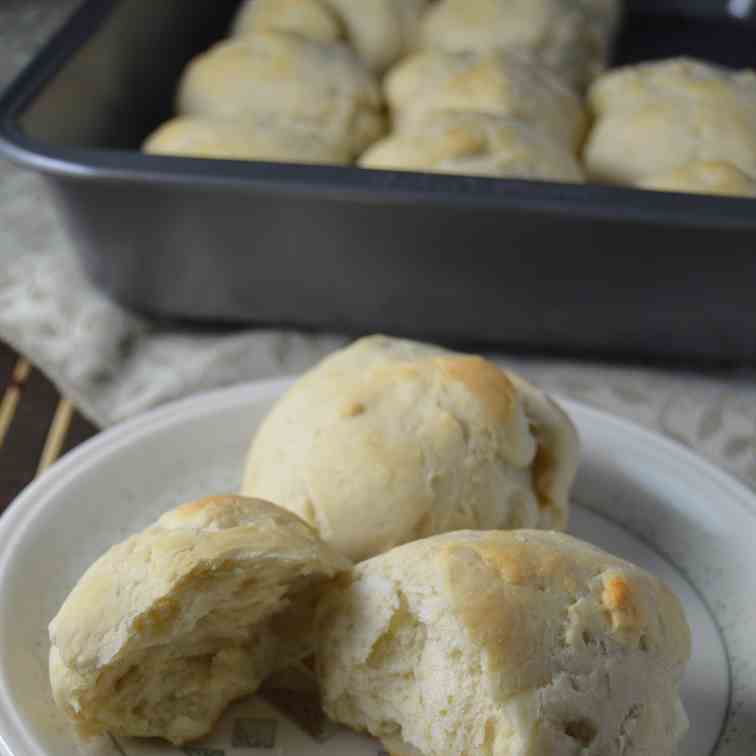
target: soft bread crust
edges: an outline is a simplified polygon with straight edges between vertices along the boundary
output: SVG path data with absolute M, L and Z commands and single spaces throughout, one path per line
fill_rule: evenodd
M 232 24 L 232 35 L 237 36 L 272 31 L 295 33 L 314 41 L 324 43 L 332 43 L 344 39 L 344 29 L 338 18 L 329 8 L 326 3 L 319 0 L 247 0 L 241 6 Z
M 640 181 L 638 185 L 641 188 L 672 192 L 730 196 L 756 197 L 756 182 L 733 165 L 723 161 L 693 161 L 669 173 Z
M 570 151 L 536 128 L 516 119 L 482 113 L 441 112 L 422 120 L 416 121 L 371 146 L 361 157 L 359 163 L 362 167 L 395 170 L 429 171 L 453 174 L 578 182 L 583 178 L 577 159 Z
M 323 44 L 295 34 L 272 31 L 237 37 L 217 44 L 205 53 L 194 58 L 183 74 L 178 93 L 179 113 L 220 119 L 267 118 L 313 132 L 321 139 L 347 151 L 351 155 L 357 155 L 384 133 L 385 127 L 380 89 L 374 77 L 347 46 L 339 43 Z
M 394 755 L 450 756 L 477 753 L 487 756 L 625 756 L 645 754 L 671 756 L 687 726 L 677 687 L 690 654 L 690 632 L 680 603 L 664 584 L 637 567 L 562 533 L 523 530 L 506 532 L 467 531 L 441 535 L 408 544 L 358 565 L 348 577 L 327 590 L 318 608 L 318 673 L 325 710 L 334 720 L 383 739 L 388 751 Z
M 309 39 L 329 43 L 342 40 L 351 45 L 365 64 L 375 72 L 381 73 L 415 46 L 421 18 L 428 5 L 429 0 L 310 0 L 248 0 L 240 9 L 233 26 L 234 34 L 239 35 L 271 30 L 297 33 Z
M 385 93 L 396 126 L 401 130 L 413 121 L 429 118 L 440 112 L 453 111 L 484 113 L 518 119 L 548 135 L 558 144 L 573 152 L 582 144 L 587 124 L 586 115 L 579 97 L 547 71 L 518 56 L 501 53 L 481 55 L 466 53 L 452 53 L 430 50 L 413 54 L 402 61 L 388 73 L 384 82 Z
M 337 164 L 349 162 L 350 152 L 339 145 L 323 141 L 315 133 L 268 119 L 250 118 L 231 121 L 187 116 L 172 119 L 158 128 L 145 142 L 144 151 L 148 153 L 203 158 Z
M 359 55 L 371 69 L 379 73 L 384 71 L 416 46 L 421 19 L 429 4 L 429 0 L 358 0 L 324 0 L 338 15 L 347 31 L 347 38 Z
M 324 545 L 308 525 L 289 512 L 264 501 L 224 495 L 188 503 L 164 515 L 152 527 L 111 548 L 85 572 L 50 624 L 50 679 L 56 703 L 82 732 L 161 737 L 178 744 L 206 735 L 229 702 L 253 692 L 274 668 L 296 661 L 312 651 L 311 621 L 314 604 L 324 581 L 349 567 L 349 562 Z
M 436 533 L 465 528 L 564 527 L 567 521 L 569 489 L 576 472 L 579 449 L 576 431 L 566 414 L 540 391 L 488 361 L 405 340 L 376 336 L 361 340 L 329 357 L 299 380 L 273 408 L 254 437 L 247 460 L 242 493 L 278 500 L 316 527 L 325 541 L 354 560 L 365 559 L 400 544 Z
M 622 8 L 619 0 L 492 0 L 441 0 L 428 12 L 423 21 L 420 36 L 422 46 L 454 53 L 465 52 L 484 54 L 497 51 L 514 52 L 530 58 L 539 65 L 547 67 L 562 80 L 578 89 L 584 89 L 606 66 Z
M 635 184 L 681 170 L 693 163 L 727 162 L 752 179 L 756 179 L 756 74 L 751 71 L 730 71 L 688 57 L 625 67 L 606 73 L 595 82 L 589 93 L 589 102 L 596 120 L 585 147 L 584 158 L 587 172 L 595 180 L 618 184 Z

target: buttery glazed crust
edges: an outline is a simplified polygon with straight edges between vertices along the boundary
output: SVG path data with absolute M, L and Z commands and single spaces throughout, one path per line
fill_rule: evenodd
M 318 610 L 319 641 L 318 670 L 325 710 L 337 721 L 382 738 L 390 753 L 430 756 L 460 756 L 471 753 L 518 756 L 653 754 L 671 756 L 687 724 L 676 690 L 690 653 L 690 634 L 680 603 L 664 584 L 641 569 L 562 533 L 524 530 L 505 532 L 456 532 L 408 544 L 356 566 L 348 582 L 327 590 Z
M 723 161 L 693 161 L 680 168 L 659 176 L 654 176 L 637 183 L 640 188 L 674 192 L 733 196 L 756 197 L 756 182 L 733 165 Z
M 580 182 L 584 179 L 577 160 L 571 152 L 530 125 L 516 119 L 479 113 L 449 111 L 441 112 L 415 122 L 372 145 L 362 156 L 359 162 L 362 167 L 395 170 L 431 171 L 454 174 Z
M 312 132 L 319 138 L 355 156 L 384 133 L 385 127 L 380 89 L 375 79 L 348 47 L 342 44 L 323 44 L 295 34 L 271 31 L 242 36 L 218 43 L 207 52 L 194 58 L 185 71 L 179 87 L 178 109 L 181 114 L 223 119 L 261 118 L 275 121 Z
M 272 31 L 296 33 L 308 39 L 324 43 L 332 43 L 344 39 L 344 29 L 338 18 L 328 7 L 326 3 L 319 0 L 247 0 L 240 8 L 235 18 L 232 28 L 232 35 L 237 36 Z
M 233 27 L 234 34 L 238 35 L 270 30 L 292 32 L 320 42 L 332 42 L 342 40 L 350 44 L 368 67 L 379 73 L 383 71 L 415 46 L 421 18 L 428 5 L 429 0 L 319 0 L 249 0 L 240 9 Z
M 685 170 L 687 165 L 705 163 L 728 163 L 751 179 L 756 179 L 756 75 L 751 71 L 731 71 L 692 59 L 681 58 L 616 69 L 605 74 L 594 83 L 589 94 L 589 102 L 596 120 L 586 144 L 584 155 L 586 170 L 595 180 L 619 184 L 636 184 Z M 687 173 L 686 181 L 696 183 L 697 171 L 705 184 L 707 171 L 694 168 Z
M 324 141 L 313 132 L 297 128 L 271 119 L 249 118 L 234 121 L 187 116 L 171 119 L 158 128 L 145 142 L 144 151 L 153 154 L 173 155 L 206 158 L 341 164 L 349 162 L 350 151 L 338 145 Z
M 384 83 L 385 92 L 396 126 L 400 130 L 413 121 L 447 111 L 462 111 L 504 116 L 520 120 L 552 138 L 555 143 L 574 153 L 582 143 L 587 125 L 586 115 L 579 97 L 563 85 L 547 71 L 518 56 L 501 53 L 479 55 L 464 53 L 455 54 L 436 51 L 424 51 L 405 58 L 388 73 Z
M 254 437 L 248 456 L 242 493 L 278 500 L 318 528 L 324 540 L 354 560 L 364 559 L 408 541 L 460 528 L 565 527 L 569 508 L 568 493 L 577 468 L 579 446 L 575 429 L 563 411 L 544 394 L 512 374 L 479 357 L 458 354 L 419 343 L 378 336 L 363 339 L 333 355 L 300 379 L 274 407 Z
M 206 735 L 229 701 L 253 692 L 273 669 L 299 659 L 312 650 L 309 622 L 297 622 L 298 632 L 277 624 L 277 616 L 286 611 L 312 612 L 316 592 L 326 579 L 349 567 L 349 562 L 324 545 L 310 527 L 290 512 L 263 501 L 226 496 L 186 504 L 164 515 L 155 525 L 111 548 L 85 572 L 50 624 L 50 679 L 56 703 L 83 732 L 162 737 L 178 744 Z
M 431 8 L 424 19 L 420 35 L 422 46 L 454 53 L 465 52 L 485 54 L 497 51 L 513 52 L 531 59 L 538 65 L 548 68 L 563 81 L 582 90 L 606 67 L 622 8 L 619 0 L 441 0 Z
M 325 3 L 337 13 L 347 31 L 347 38 L 359 55 L 372 70 L 381 73 L 415 47 L 421 19 L 429 4 L 429 0 L 347 0 L 324 0 Z

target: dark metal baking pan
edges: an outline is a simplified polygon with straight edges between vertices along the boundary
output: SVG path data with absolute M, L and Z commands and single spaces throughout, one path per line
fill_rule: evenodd
M 11 87 L 0 104 L 0 149 L 10 158 L 47 175 L 90 278 L 120 302 L 153 316 L 211 322 L 273 324 L 363 332 L 381 330 L 447 341 L 572 352 L 728 361 L 756 360 L 756 204 L 752 200 L 679 195 L 603 187 L 326 167 L 146 156 L 137 151 L 142 140 L 170 111 L 176 81 L 187 60 L 225 32 L 237 0 L 89 0 Z M 618 63 L 685 53 L 736 66 L 756 65 L 756 31 L 747 2 L 632 2 L 618 49 Z

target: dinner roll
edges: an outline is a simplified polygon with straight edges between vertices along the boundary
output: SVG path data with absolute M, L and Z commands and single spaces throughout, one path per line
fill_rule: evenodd
M 440 112 L 428 118 L 410 124 L 405 130 L 396 132 L 373 145 L 364 153 L 359 162 L 362 167 L 399 170 L 432 171 L 454 174 L 551 180 L 577 182 L 582 181 L 582 173 L 574 154 L 550 138 L 540 133 L 538 129 L 511 118 L 468 112 Z
M 354 156 L 382 135 L 385 127 L 380 90 L 375 79 L 347 46 L 339 44 L 325 45 L 294 34 L 279 32 L 265 32 L 236 38 L 218 43 L 207 52 L 195 58 L 186 69 L 179 87 L 178 108 L 181 114 L 218 118 L 237 119 L 245 117 L 269 118 L 314 132 L 321 139 L 344 149 Z
M 355 560 L 368 558 L 403 543 L 437 533 L 464 528 L 490 529 L 524 527 L 563 528 L 567 520 L 569 491 L 576 472 L 578 453 L 577 433 L 566 414 L 550 399 L 518 377 L 481 358 L 458 354 L 423 344 L 379 336 L 363 339 L 332 355 L 298 380 L 273 408 L 254 437 L 247 461 L 241 492 L 278 501 L 315 526 L 325 541 Z
M 233 120 L 212 119 L 190 116 L 182 116 L 171 120 L 159 127 L 145 142 L 144 151 L 153 154 L 244 160 L 288 161 L 303 163 L 347 163 L 350 159 L 350 152 L 342 146 L 321 140 L 316 133 L 269 119 L 265 120 L 252 118 Z
M 453 52 L 472 52 L 482 54 L 498 51 L 515 52 L 531 58 L 534 62 L 547 67 L 564 81 L 580 89 L 585 88 L 606 65 L 619 19 L 621 4 L 618 0 L 491 0 L 441 0 L 426 15 L 421 28 L 421 42 L 422 46 Z
M 429 4 L 429 0 L 346 0 L 324 0 L 338 15 L 347 30 L 347 38 L 370 68 L 381 73 L 406 54 L 415 46 L 421 18 Z
M 654 176 L 638 183 L 641 188 L 674 192 L 751 197 L 756 197 L 756 182 L 730 163 L 719 161 L 693 161 L 680 168 L 660 176 Z
M 385 80 L 385 91 L 397 128 L 402 129 L 410 122 L 443 111 L 469 111 L 512 117 L 536 127 L 574 152 L 582 143 L 586 127 L 586 116 L 579 98 L 548 72 L 516 56 L 496 53 L 482 56 L 467 53 L 453 54 L 436 51 L 425 51 L 406 58 L 389 72 Z
M 207 734 L 230 701 L 253 692 L 273 669 L 303 658 L 315 647 L 311 629 L 315 602 L 325 581 L 350 566 L 347 561 L 322 543 L 310 527 L 287 511 L 263 501 L 223 495 L 186 504 L 162 516 L 153 526 L 113 547 L 86 571 L 50 624 L 50 678 L 56 703 L 83 733 L 95 734 L 107 731 L 117 735 L 162 737 L 178 745 Z
M 671 756 L 688 724 L 677 689 L 690 653 L 690 634 L 681 604 L 664 584 L 637 567 L 562 533 L 524 530 L 507 532 L 464 531 L 436 536 L 398 548 L 360 564 L 337 585 L 328 588 L 318 608 L 319 637 L 317 663 L 324 708 L 332 719 L 380 738 L 392 755 L 453 756 L 484 754 L 495 756 L 618 756 L 636 754 Z
M 756 178 L 756 74 L 750 71 L 735 72 L 691 59 L 681 58 L 626 67 L 605 74 L 595 82 L 588 95 L 596 120 L 585 147 L 584 159 L 587 171 L 596 180 L 620 184 L 633 184 L 678 170 L 693 162 L 728 162 L 751 178 Z
M 294 32 L 319 42 L 333 42 L 342 38 L 352 45 L 365 64 L 374 71 L 381 72 L 409 51 L 415 44 L 421 17 L 428 5 L 428 0 L 321 0 L 248 0 L 239 11 L 233 29 L 237 35 L 270 30 Z
M 326 3 L 319 0 L 246 0 L 239 9 L 232 25 L 232 34 L 238 36 L 259 32 L 275 31 L 295 33 L 320 43 L 332 43 L 344 38 L 344 30 L 337 16 L 331 11 Z

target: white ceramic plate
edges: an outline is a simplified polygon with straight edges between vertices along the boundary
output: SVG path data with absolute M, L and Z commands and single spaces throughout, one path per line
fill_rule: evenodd
M 184 753 L 199 756 L 238 756 L 258 746 L 285 756 L 377 756 L 377 743 L 336 729 L 318 740 L 311 737 L 262 700 L 252 699 L 235 706 L 208 741 L 180 750 L 152 741 L 101 739 L 82 747 L 55 710 L 47 681 L 47 623 L 86 567 L 112 544 L 151 522 L 163 511 L 183 500 L 237 489 L 246 446 L 257 425 L 289 382 L 277 381 L 239 387 L 176 403 L 104 433 L 67 456 L 24 492 L 0 520 L 0 751 L 10 756 L 67 756 L 83 749 L 108 754 Z M 746 488 L 681 447 L 626 422 L 571 402 L 563 402 L 581 431 L 583 460 L 575 492 L 570 532 L 641 565 L 665 579 L 683 599 L 693 631 L 693 656 L 684 682 L 683 697 L 692 725 L 680 756 L 754 756 L 756 752 L 756 499 Z

